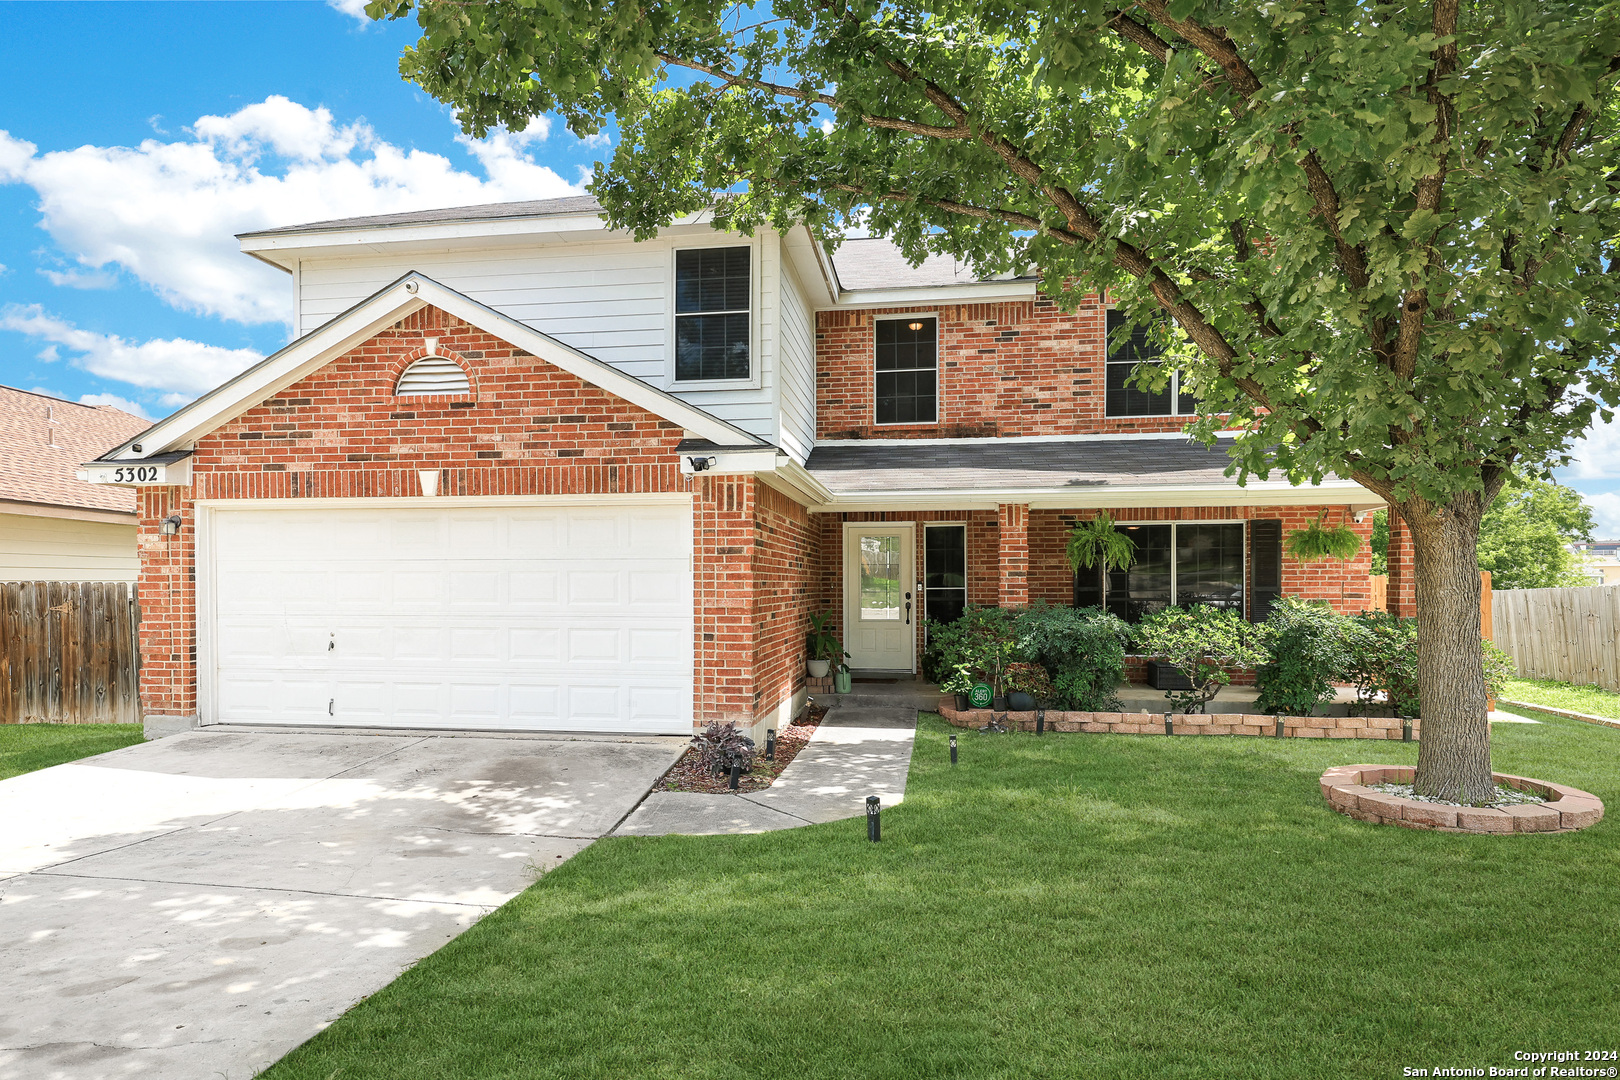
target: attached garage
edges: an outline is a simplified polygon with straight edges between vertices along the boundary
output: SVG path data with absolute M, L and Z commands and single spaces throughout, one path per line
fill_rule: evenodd
M 462 499 L 359 499 L 258 502 L 223 500 L 197 504 L 199 681 L 201 722 L 502 730 L 690 734 L 693 714 L 692 504 L 687 495 Z

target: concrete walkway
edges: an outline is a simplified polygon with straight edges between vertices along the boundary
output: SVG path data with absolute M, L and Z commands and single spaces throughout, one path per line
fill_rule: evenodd
M 106 1078 L 246 1080 L 573 854 L 615 827 L 688 746 L 687 738 L 527 738 L 204 731 L 154 742 L 0 781 L 0 1080 L 102 1080 Z
M 839 707 L 828 712 L 808 743 L 770 787 L 762 791 L 736 795 L 653 791 L 615 832 L 620 835 L 638 835 L 755 833 L 864 816 L 866 796 L 877 794 L 887 809 L 903 799 L 916 725 L 917 709 Z

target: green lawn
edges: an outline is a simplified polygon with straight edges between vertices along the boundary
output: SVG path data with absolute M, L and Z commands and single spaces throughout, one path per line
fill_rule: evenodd
M 136 724 L 20 724 L 0 726 L 0 780 L 54 765 L 114 750 L 143 741 L 143 726 Z
M 1608 718 L 1620 719 L 1620 695 L 1592 685 L 1579 685 L 1555 681 L 1523 679 L 1507 681 L 1505 699 Z
M 924 718 L 904 805 L 883 813 L 883 843 L 869 845 L 860 819 L 761 836 L 602 840 L 273 1066 L 265 1080 L 389 1078 L 742 1078 L 1393 1077 L 1410 1067 L 1511 1065 L 1514 1051 L 1615 1046 L 1613 937 L 1620 922 L 1620 824 L 1559 836 L 1475 837 L 1370 826 L 1329 812 L 1316 787 L 1331 764 L 1415 761 L 1416 745 L 1389 742 L 960 733 L 962 765 L 949 768 L 943 723 Z M 1618 731 L 1554 718 L 1541 725 L 1499 725 L 1494 733 L 1497 768 L 1577 784 L 1616 804 Z

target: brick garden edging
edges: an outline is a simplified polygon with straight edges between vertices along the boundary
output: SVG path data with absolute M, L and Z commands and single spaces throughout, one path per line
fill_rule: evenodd
M 1391 717 L 1283 716 L 1284 737 L 1403 739 L 1403 720 Z M 1165 735 L 1164 713 L 1083 712 L 1045 710 L 1045 727 L 1051 731 Z M 1173 735 L 1228 735 L 1275 736 L 1277 717 L 1266 714 L 1171 714 Z M 957 711 L 954 698 L 942 698 L 937 709 L 943 718 L 954 726 L 968 728 L 984 727 L 994 719 L 1011 729 L 1034 732 L 1038 723 L 1036 712 L 1005 712 L 986 710 Z M 1412 719 L 1413 741 L 1417 741 L 1422 720 Z
M 1571 832 L 1592 826 L 1603 818 L 1603 802 L 1591 793 L 1564 785 L 1506 774 L 1492 774 L 1498 784 L 1543 796 L 1547 803 L 1511 805 L 1505 808 L 1454 806 L 1412 800 L 1372 790 L 1369 785 L 1383 783 L 1411 783 L 1415 771 L 1410 767 L 1379 765 L 1350 765 L 1331 768 L 1320 777 L 1321 792 L 1335 811 L 1363 821 L 1416 829 L 1489 834 Z

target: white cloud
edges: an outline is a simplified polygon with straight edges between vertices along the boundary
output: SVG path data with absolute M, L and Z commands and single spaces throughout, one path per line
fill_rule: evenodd
M 1568 478 L 1583 480 L 1620 479 L 1620 414 L 1606 425 L 1600 418 L 1596 418 L 1584 437 L 1571 447 L 1572 459 L 1568 467 Z
M 327 5 L 331 8 L 355 19 L 364 26 L 371 21 L 364 11 L 366 0 L 327 0 Z
M 58 271 L 42 268 L 39 273 L 56 286 L 86 290 L 111 289 L 117 285 L 116 274 L 103 270 L 98 270 L 85 272 L 77 271 Z
M 1601 539 L 1620 537 L 1620 493 L 1605 492 L 1584 495 L 1585 502 L 1592 508 L 1595 521 L 1595 537 Z
M 135 147 L 88 147 L 39 153 L 36 146 L 0 130 L 0 182 L 24 182 L 37 192 L 42 225 L 66 256 L 88 272 L 122 267 L 177 309 L 248 323 L 288 322 L 292 295 L 286 275 L 240 253 L 233 235 L 264 228 L 343 217 L 580 194 L 582 189 L 532 159 L 531 149 L 550 132 L 543 117 L 522 133 L 498 133 L 483 141 L 461 139 L 485 175 L 461 170 L 442 155 L 399 148 L 380 139 L 364 122 L 339 123 L 330 112 L 274 96 L 226 116 L 202 116 L 179 141 L 147 139 Z
M 80 404 L 98 407 L 109 406 L 148 420 L 154 419 L 144 407 L 138 403 L 117 395 L 104 393 L 82 395 L 79 399 Z
M 229 349 L 183 339 L 156 339 L 141 343 L 129 342 L 119 337 L 80 329 L 70 323 L 47 313 L 38 305 L 10 305 L 0 312 L 0 329 L 12 330 L 51 343 L 41 355 L 41 359 L 58 359 L 59 347 L 75 354 L 70 358 L 75 365 L 97 376 L 144 388 L 196 393 L 209 390 L 262 358 L 262 354 L 250 349 Z

